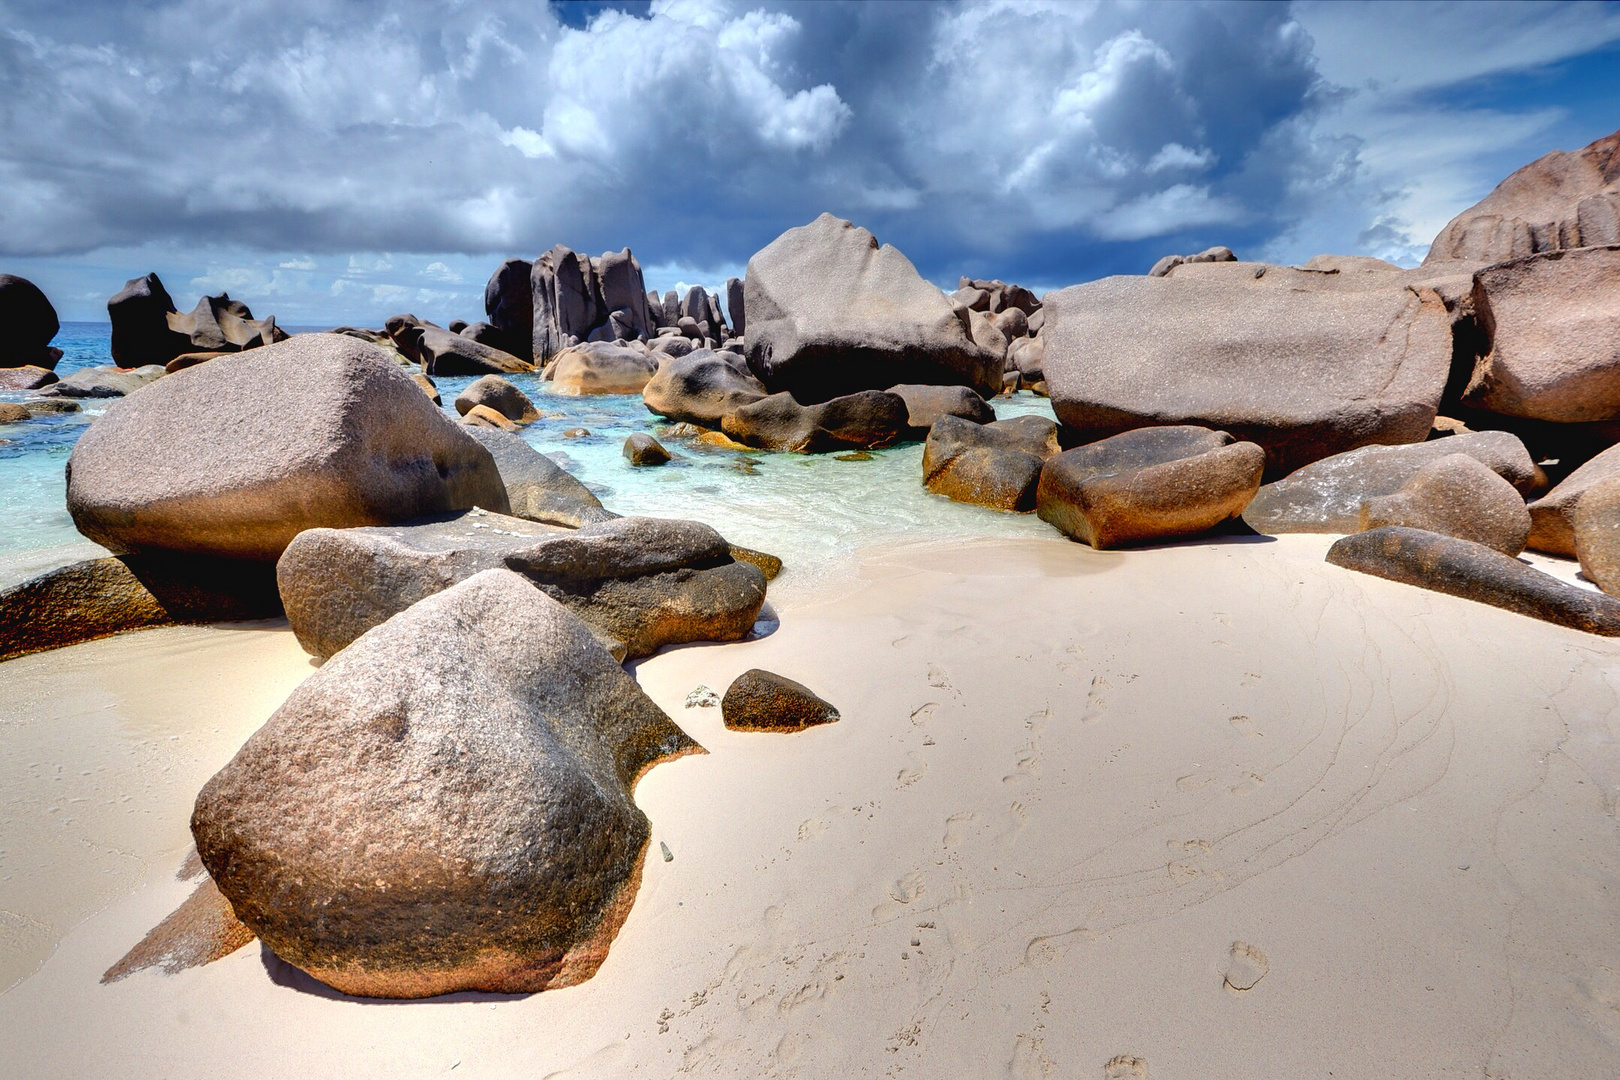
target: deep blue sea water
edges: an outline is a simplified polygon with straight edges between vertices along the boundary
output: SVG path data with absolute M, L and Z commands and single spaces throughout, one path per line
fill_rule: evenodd
M 661 435 L 666 422 L 647 411 L 639 395 L 556 396 L 536 376 L 512 376 L 547 418 L 522 431 L 527 442 L 553 457 L 593 489 L 607 506 L 619 513 L 692 518 L 712 524 L 734 542 L 770 551 L 799 566 L 818 563 L 867 543 L 988 536 L 1052 536 L 1049 526 L 1035 518 L 961 504 L 927 493 L 921 485 L 921 445 L 916 443 L 874 452 L 870 460 L 841 460 L 835 455 L 748 453 L 710 449 L 673 439 L 664 440 L 678 460 L 661 468 L 632 468 L 621 453 L 625 438 L 636 431 Z M 78 436 L 110 402 L 88 400 L 82 413 L 0 426 L 0 558 L 81 541 L 65 508 L 65 463 Z M 65 323 L 54 343 L 65 351 L 57 373 L 110 363 L 108 324 Z M 1000 418 L 1033 413 L 1051 416 L 1049 401 L 1024 393 L 993 402 Z M 445 410 L 454 417 L 453 400 L 472 378 L 437 378 Z M 564 438 L 564 430 L 588 428 L 588 438 Z M 21 400 L 29 395 L 0 392 L 0 400 Z

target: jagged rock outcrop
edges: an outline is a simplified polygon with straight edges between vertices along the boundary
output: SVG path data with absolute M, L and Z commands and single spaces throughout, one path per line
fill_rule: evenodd
M 533 261 L 530 282 L 532 305 L 532 352 L 536 364 L 544 363 L 569 347 L 588 341 L 646 341 L 653 336 L 667 312 L 655 312 L 649 299 L 641 267 L 629 248 L 605 254 L 595 261 L 560 244 Z
M 977 342 L 970 332 L 968 311 L 921 277 L 907 258 L 891 245 L 880 246 L 870 232 L 826 213 L 809 225 L 788 230 L 750 259 L 744 284 L 749 367 L 771 392 L 791 392 L 800 402 L 813 403 L 905 382 L 968 385 L 989 398 L 1000 390 L 1002 357 Z
M 385 353 L 353 337 L 310 333 L 245 354 L 223 357 L 164 378 L 115 404 L 81 436 L 68 461 L 67 504 L 80 532 L 116 552 L 177 551 L 253 560 L 274 560 L 298 532 L 308 528 L 382 524 L 477 506 L 506 511 L 505 487 L 489 453 L 440 411 Z
M 1046 295 L 1043 372 L 1059 420 L 1081 440 L 1093 440 L 1148 425 L 1195 424 L 1223 429 L 1265 448 L 1269 475 L 1282 476 L 1316 460 L 1366 444 L 1419 442 L 1427 437 L 1444 391 L 1452 359 L 1452 316 L 1436 289 L 1408 282 L 1402 274 L 1323 272 L 1260 264 L 1228 262 L 1179 265 L 1165 277 L 1112 277 Z
M 527 373 L 533 370 L 533 364 L 505 351 L 407 314 L 390 317 L 386 330 L 401 354 L 422 366 L 424 372 L 431 377 L 478 376 L 489 374 Z
M 201 790 L 190 823 L 201 860 L 237 915 L 277 956 L 343 993 L 413 999 L 463 990 L 519 993 L 578 983 L 598 967 L 633 898 L 650 827 L 630 795 L 638 775 L 660 759 L 697 749 L 566 609 L 508 570 L 490 570 L 430 597 L 376 629 L 312 674 Z
M 111 352 L 118 366 L 128 368 L 151 365 L 165 365 L 182 354 L 196 352 L 238 352 L 286 340 L 288 335 L 276 326 L 274 316 L 256 321 L 247 305 L 224 294 L 202 297 L 190 313 L 180 314 L 156 273 L 132 279 L 107 302 L 112 329 Z
M 499 336 L 498 340 L 485 342 L 497 346 L 525 361 L 533 362 L 533 329 L 534 307 L 531 281 L 533 266 L 529 261 L 515 258 L 503 261 L 491 276 L 486 286 L 484 301 L 488 323 Z
M 745 291 L 743 280 L 736 278 L 729 278 L 726 283 L 726 308 L 732 330 L 738 336 L 746 336 L 746 314 Z
M 9 274 L 0 274 L 0 368 L 36 367 L 51 370 L 64 354 L 50 343 L 60 329 L 57 313 L 44 292 L 28 279 Z
M 1436 236 L 1424 264 L 1452 261 L 1492 264 L 1539 253 L 1581 247 L 1620 244 L 1620 131 L 1575 152 L 1552 152 L 1509 175 L 1482 201 L 1459 214 Z

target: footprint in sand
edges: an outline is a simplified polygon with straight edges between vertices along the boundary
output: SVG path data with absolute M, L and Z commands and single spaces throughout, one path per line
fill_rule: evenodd
M 820 835 L 828 829 L 828 823 L 824 820 L 812 818 L 804 821 L 800 826 L 797 833 L 799 841 L 807 841 Z
M 1179 790 L 1186 792 L 1193 792 L 1201 789 L 1210 781 L 1211 777 L 1207 775 L 1194 773 L 1177 778 L 1176 785 Z
M 915 708 L 910 715 L 911 722 L 914 726 L 924 724 L 933 718 L 939 707 L 939 703 L 930 701 Z
M 1067 931 L 1050 935 L 1039 936 L 1030 940 L 1025 949 L 1025 964 L 1034 967 L 1047 967 L 1057 962 L 1075 945 L 1095 940 L 1097 934 L 1085 927 L 1077 927 Z
M 1105 1064 L 1103 1071 L 1104 1080 L 1150 1080 L 1147 1059 L 1128 1055 L 1118 1055 Z
M 1230 789 L 1232 795 L 1240 797 L 1247 796 L 1265 783 L 1264 778 L 1257 774 L 1251 772 L 1241 781 Z
M 954 693 L 955 689 L 950 681 L 947 671 L 939 665 L 930 663 L 927 670 L 927 682 L 929 686 L 950 691 Z
M 971 826 L 978 816 L 973 812 L 963 812 L 952 815 L 947 819 L 945 832 L 942 841 L 943 847 L 950 848 L 958 846 L 966 839 L 972 830 Z
M 913 752 L 907 754 L 911 763 L 898 771 L 897 778 L 897 786 L 902 789 L 912 786 L 927 772 L 927 765 L 917 753 Z
M 1106 693 L 1113 688 L 1111 683 L 1101 675 L 1093 676 L 1084 711 L 1081 716 L 1082 722 L 1089 723 L 1100 720 L 1106 709 Z
M 1269 970 L 1269 960 L 1259 948 L 1241 941 L 1235 941 L 1231 944 L 1229 965 L 1224 977 L 1224 985 L 1232 991 L 1247 992 L 1266 976 Z
M 1040 756 L 1038 747 L 1032 744 L 1019 750 L 1015 762 L 1014 769 L 1002 778 L 1002 783 L 1010 785 L 1022 784 L 1038 775 Z
M 1261 737 L 1262 733 L 1257 728 L 1253 720 L 1247 716 L 1239 715 L 1229 717 L 1229 722 L 1239 733 L 1251 738 Z
M 1028 820 L 1028 814 L 1022 803 L 1014 802 L 1009 806 L 1006 817 L 1006 824 L 996 838 L 997 841 L 1006 841 L 1026 827 Z

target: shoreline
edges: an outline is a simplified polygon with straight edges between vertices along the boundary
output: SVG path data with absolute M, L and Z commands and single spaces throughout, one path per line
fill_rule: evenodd
M 103 987 L 99 976 L 192 891 L 175 877 L 188 849 L 190 800 L 312 666 L 287 630 L 264 625 L 149 630 L 8 662 L 13 694 L 0 707 L 0 756 L 7 774 L 5 909 L 52 912 L 65 932 L 38 970 L 0 996 L 1 1053 L 29 1077 L 223 1072 L 506 1076 L 940 1074 L 1095 1075 L 1115 1056 L 1143 1058 L 1154 1078 L 1270 1073 L 1350 1076 L 1515 1074 L 1530 1067 L 1596 1075 L 1620 1038 L 1619 856 L 1615 852 L 1612 668 L 1620 645 L 1488 607 L 1340 570 L 1321 561 L 1332 535 L 1230 538 L 1098 553 L 1060 538 L 922 542 L 864 548 L 770 600 L 781 626 L 749 643 L 671 648 L 630 667 L 645 691 L 709 751 L 651 769 L 635 795 L 673 859 L 649 858 L 633 908 L 598 973 L 578 986 L 519 998 L 465 993 L 404 1006 L 344 998 L 283 965 L 255 943 L 209 966 L 169 976 L 152 969 Z M 686 693 L 759 665 L 806 683 L 843 710 L 841 722 L 790 736 L 728 732 L 715 709 L 684 709 Z M 1573 562 L 1531 558 L 1573 580 Z

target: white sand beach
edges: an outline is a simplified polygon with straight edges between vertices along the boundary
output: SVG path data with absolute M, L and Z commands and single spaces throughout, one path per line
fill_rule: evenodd
M 522 997 L 467 994 L 406 1004 L 337 996 L 253 944 L 212 965 L 171 975 L 152 969 L 103 986 L 100 975 L 191 892 L 176 876 L 189 851 L 188 815 L 197 789 L 313 667 L 283 627 L 152 630 L 9 662 L 0 700 L 0 899 L 6 939 L 0 1058 L 16 1077 L 374 1076 L 1101 1077 L 1527 1077 L 1607 1075 L 1620 1050 L 1620 857 L 1613 806 L 1620 791 L 1620 643 L 1324 564 L 1329 536 L 1209 540 L 1127 553 L 1100 553 L 1056 537 L 873 548 L 808 594 L 772 587 L 781 628 L 751 643 L 671 649 L 634 667 L 643 688 L 710 752 L 655 767 L 635 793 L 654 828 L 642 888 L 604 966 L 583 985 Z M 790 736 L 727 732 L 716 709 L 685 709 L 686 693 L 760 666 L 803 681 L 842 709 L 841 722 Z

